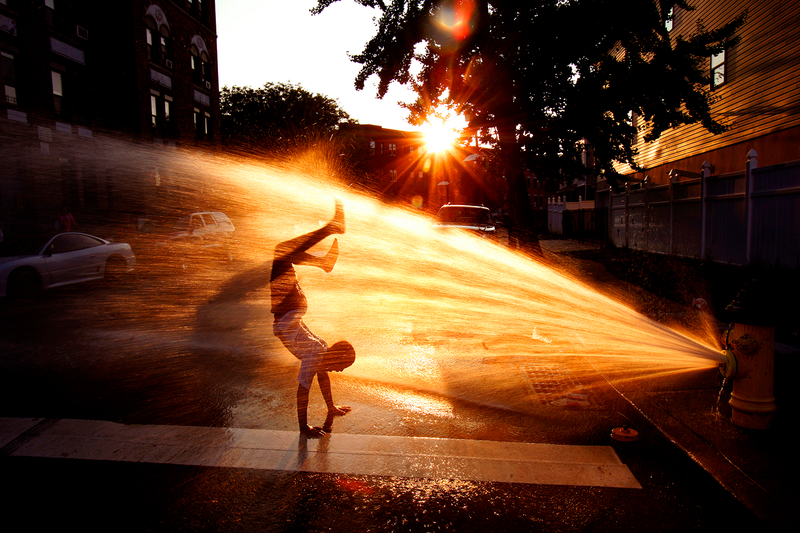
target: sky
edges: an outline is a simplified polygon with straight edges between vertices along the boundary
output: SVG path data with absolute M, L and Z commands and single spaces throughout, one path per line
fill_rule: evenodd
M 340 0 L 318 15 L 311 15 L 310 9 L 317 5 L 316 0 L 216 0 L 218 70 L 220 86 L 246 86 L 257 89 L 269 82 L 298 84 L 311 93 L 318 93 L 338 101 L 339 106 L 353 118 L 364 124 L 374 124 L 393 129 L 419 130 L 406 121 L 407 112 L 396 103 L 415 100 L 413 92 L 393 82 L 383 100 L 377 100 L 377 76 L 370 78 L 362 91 L 356 91 L 354 84 L 361 65 L 349 61 L 348 53 L 357 54 L 378 30 L 372 18 L 380 15 L 379 11 L 359 5 L 352 0 Z

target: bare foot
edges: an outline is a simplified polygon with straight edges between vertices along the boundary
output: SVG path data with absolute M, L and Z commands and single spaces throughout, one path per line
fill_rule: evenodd
M 335 202 L 335 214 L 333 219 L 329 224 L 332 233 L 345 234 L 345 219 L 343 205 L 340 200 L 336 199 Z
M 338 258 L 339 250 L 338 244 L 338 240 L 334 239 L 333 243 L 330 249 L 322 259 L 321 268 L 327 273 L 331 272 Z

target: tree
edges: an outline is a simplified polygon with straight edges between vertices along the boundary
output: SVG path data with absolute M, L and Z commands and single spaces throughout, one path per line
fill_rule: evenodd
M 356 127 L 357 123 L 339 105 L 337 101 L 320 94 L 312 94 L 298 85 L 282 83 L 268 83 L 259 89 L 244 87 L 223 87 L 220 92 L 221 108 L 221 126 L 223 143 L 239 149 L 269 152 L 273 157 L 290 158 L 296 166 L 301 161 L 312 165 L 313 171 L 318 172 L 325 168 L 329 175 L 338 175 L 350 183 L 357 182 L 363 187 L 371 187 L 373 178 L 370 171 L 368 150 Z
M 341 109 L 336 101 L 323 95 L 310 93 L 298 85 L 282 83 L 268 83 L 259 89 L 244 87 L 223 87 L 220 92 L 221 106 L 221 131 L 223 142 L 230 145 L 245 148 L 256 148 L 266 150 L 285 150 L 300 147 L 304 148 L 319 142 L 329 140 L 338 134 L 342 128 L 353 122 L 345 111 Z
M 699 25 L 691 36 L 680 36 L 673 42 L 665 26 L 673 6 L 692 9 L 685 1 L 651 0 L 534 0 L 523 2 L 500 0 L 354 0 L 380 11 L 377 34 L 350 60 L 363 65 L 354 83 L 360 91 L 370 76 L 378 75 L 378 97 L 383 97 L 392 81 L 412 85 L 420 99 L 409 107 L 416 121 L 441 105 L 453 107 L 470 119 L 470 125 L 497 142 L 515 216 L 522 226 L 530 221 L 530 208 L 522 168 L 559 174 L 583 171 L 578 163 L 585 143 L 591 144 L 598 169 L 614 185 L 619 177 L 614 170 L 615 163 L 626 163 L 638 170 L 633 145 L 637 130 L 630 119 L 635 113 L 646 125 L 646 140 L 656 140 L 665 129 L 698 122 L 716 134 L 727 128 L 711 116 L 706 61 L 721 50 L 743 23 L 745 14 L 710 32 Z M 312 13 L 319 13 L 337 0 L 320 0 Z

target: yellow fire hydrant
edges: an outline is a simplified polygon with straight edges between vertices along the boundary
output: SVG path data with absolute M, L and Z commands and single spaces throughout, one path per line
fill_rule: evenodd
M 774 367 L 775 327 L 769 324 L 769 314 L 758 303 L 764 300 L 754 292 L 757 282 L 751 282 L 745 286 L 735 299 L 726 309 L 734 317 L 734 327 L 729 336 L 730 342 L 730 349 L 735 357 L 736 367 L 731 396 L 729 403 L 732 409 L 732 422 L 741 427 L 752 429 L 767 429 L 772 421 L 772 415 L 777 409 L 774 396 Z

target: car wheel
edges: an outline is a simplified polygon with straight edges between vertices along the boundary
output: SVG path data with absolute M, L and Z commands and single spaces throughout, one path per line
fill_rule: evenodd
M 104 272 L 104 280 L 111 282 L 116 282 L 123 279 L 127 269 L 126 261 L 121 256 L 113 256 L 107 259 Z
M 6 293 L 11 298 L 20 298 L 33 296 L 40 292 L 42 288 L 42 284 L 41 277 L 35 269 L 29 268 L 22 268 L 11 272 L 7 280 L 7 286 Z

